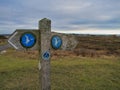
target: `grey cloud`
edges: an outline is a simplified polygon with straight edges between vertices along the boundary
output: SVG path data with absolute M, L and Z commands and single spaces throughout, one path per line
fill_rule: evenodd
M 11 32 L 17 28 L 38 28 L 38 20 L 39 20 L 45 17 L 50 18 L 52 21 L 52 29 L 57 30 L 73 30 L 77 29 L 81 30 L 85 28 L 103 28 L 107 29 L 112 28 L 120 28 L 120 11 L 119 13 L 120 5 L 120 1 L 118 0 L 13 0 L 13 5 L 12 3 L 8 3 L 8 6 L 0 6 L 0 13 L 1 11 L 0 20 L 0 31 L 7 30 L 11 30 Z M 12 27 L 9 26 L 13 25 L 12 26 Z

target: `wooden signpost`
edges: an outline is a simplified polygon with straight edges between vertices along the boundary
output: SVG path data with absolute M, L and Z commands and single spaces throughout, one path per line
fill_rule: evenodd
M 9 44 L 15 48 L 15 49 L 20 50 L 27 50 L 25 49 L 32 50 L 39 50 L 40 54 L 39 53 L 39 58 L 40 62 L 39 65 L 41 65 L 41 69 L 39 69 L 40 71 L 40 76 L 41 86 L 40 90 L 51 90 L 50 81 L 50 59 L 51 55 L 50 50 L 50 46 L 51 30 L 51 20 L 45 18 L 39 21 L 39 28 L 38 30 L 34 29 L 35 30 L 31 29 L 18 29 L 12 34 L 8 40 Z
M 50 20 L 46 18 L 45 18 L 39 21 L 39 28 L 38 30 L 34 29 L 17 29 L 11 36 L 8 40 L 9 44 L 13 46 L 15 49 L 20 50 L 39 50 L 39 67 L 40 75 L 41 89 L 39 90 L 51 90 L 50 75 L 50 64 L 51 54 L 50 49 L 52 48 L 56 50 L 60 48 L 63 49 L 65 49 L 69 47 L 70 46 L 75 47 L 76 44 L 77 46 L 76 40 L 71 38 L 67 38 L 67 35 L 57 34 L 52 34 L 51 36 L 51 20 Z
M 51 30 L 51 21 L 50 20 L 45 18 L 45 19 L 40 20 L 39 23 L 39 32 L 40 30 L 39 35 L 40 37 L 39 38 L 40 42 L 39 40 L 40 44 L 40 48 L 41 46 L 40 51 L 40 59 L 41 61 L 40 60 L 41 64 L 41 74 L 40 72 L 42 79 L 42 88 L 41 86 L 42 90 L 51 90 L 50 81 L 50 60 L 51 56 L 50 49 L 50 44 Z

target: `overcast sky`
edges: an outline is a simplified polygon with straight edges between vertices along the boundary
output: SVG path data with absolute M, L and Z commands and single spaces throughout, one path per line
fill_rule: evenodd
M 0 0 L 0 34 L 4 33 L 11 33 L 17 29 L 37 29 L 38 27 L 38 21 L 43 18 L 48 18 L 52 20 L 52 31 L 61 32 L 75 33 L 88 34 L 120 34 L 120 0 Z

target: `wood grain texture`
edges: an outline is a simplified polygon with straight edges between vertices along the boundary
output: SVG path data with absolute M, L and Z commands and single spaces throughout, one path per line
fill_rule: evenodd
M 41 86 L 42 90 L 50 90 L 51 89 L 50 82 L 50 58 L 47 60 L 44 59 L 42 55 L 46 52 L 49 52 L 50 54 L 50 44 L 51 30 L 51 21 L 49 19 L 43 18 L 45 19 L 40 20 L 39 25 L 39 29 L 41 33 L 38 34 L 40 34 L 39 37 L 41 41 L 39 41 L 41 49 L 40 50 L 40 57 L 41 55 L 40 59 L 41 65 L 41 70 L 40 72 L 41 76 L 40 74 L 41 78 L 42 84 Z

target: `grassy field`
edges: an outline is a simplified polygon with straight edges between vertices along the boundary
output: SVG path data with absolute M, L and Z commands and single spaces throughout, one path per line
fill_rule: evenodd
M 38 64 L 37 60 L 27 59 L 27 57 L 23 58 L 25 57 L 20 58 L 19 55 L 17 57 L 14 50 L 14 53 L 10 54 L 12 51 L 9 51 L 9 52 L 5 54 L 0 56 L 0 90 L 37 90 L 39 85 L 38 84 L 38 77 L 37 62 Z M 17 53 L 20 54 L 20 52 Z
M 86 57 L 75 56 L 55 57 L 53 56 L 51 62 L 51 90 L 120 90 L 120 57 L 113 57 L 115 56 L 107 57 L 94 58 Z M 0 55 L 0 90 L 39 90 L 40 86 L 39 80 L 38 61 L 35 55 L 33 55 L 33 53 L 20 52 L 13 50 L 9 50 L 7 53 Z

